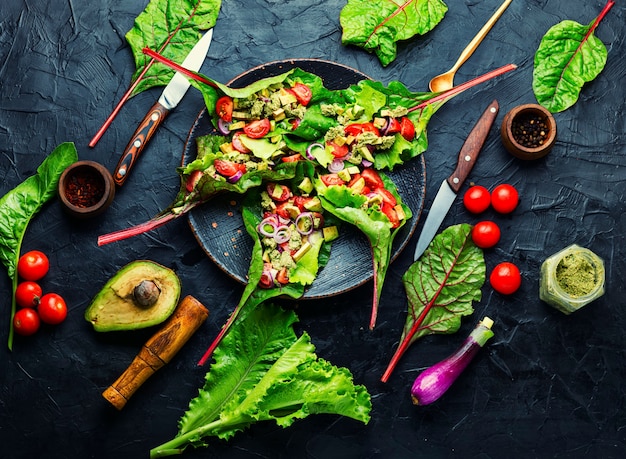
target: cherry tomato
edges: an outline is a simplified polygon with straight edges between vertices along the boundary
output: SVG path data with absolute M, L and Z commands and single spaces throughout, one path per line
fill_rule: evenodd
M 43 323 L 55 325 L 64 321 L 67 315 L 67 307 L 63 298 L 59 295 L 55 293 L 47 293 L 41 298 L 37 311 L 38 309 L 39 317 Z
M 292 93 L 296 96 L 296 98 L 301 105 L 306 106 L 308 105 L 312 97 L 312 93 L 310 88 L 306 85 L 298 82 L 294 86 L 290 88 Z
M 191 172 L 186 181 L 186 190 L 191 193 L 201 178 L 204 172 L 200 170 L 196 170 Z
M 361 173 L 361 175 L 365 181 L 365 183 L 371 190 L 375 190 L 379 188 L 384 188 L 384 184 L 380 176 L 377 171 L 371 168 L 365 168 Z
M 302 160 L 304 160 L 304 158 L 300 153 L 296 153 L 296 154 L 285 156 L 281 158 L 281 161 L 284 162 L 296 162 Z
M 219 118 L 227 122 L 232 122 L 232 116 L 234 105 L 234 103 L 231 97 L 225 95 L 219 98 L 216 103 L 216 112 Z
M 346 156 L 349 152 L 348 146 L 344 144 L 345 145 L 338 145 L 337 143 L 330 141 L 331 142 L 327 142 L 327 147 L 328 146 L 332 155 L 337 158 L 342 158 Z
M 16 333 L 23 336 L 30 336 L 37 332 L 40 326 L 41 321 L 35 309 L 31 308 L 23 308 L 16 312 L 13 319 L 13 326 Z
M 272 200 L 276 201 L 281 202 L 287 201 L 292 195 L 290 189 L 286 186 L 276 183 L 271 182 L 266 185 L 266 190 Z
M 243 133 L 240 131 L 238 131 L 233 134 L 232 140 L 232 144 L 233 148 L 242 153 L 248 153 L 252 150 L 245 146 L 240 137 Z
M 512 212 L 517 207 L 519 200 L 519 196 L 517 190 L 512 185 L 506 184 L 502 184 L 495 187 L 491 194 L 491 204 L 496 211 L 504 214 Z
M 402 117 L 400 121 L 401 128 L 400 131 L 401 135 L 408 141 L 413 141 L 415 137 L 416 133 L 415 131 L 415 127 L 413 123 L 410 119 L 406 117 Z
M 276 276 L 276 281 L 281 284 L 285 285 L 289 283 L 289 279 L 288 272 L 286 267 L 282 267 Z
M 490 276 L 490 282 L 493 288 L 498 292 L 506 295 L 511 294 L 518 290 L 521 284 L 521 275 L 517 266 L 509 262 L 504 262 L 497 265 L 492 272 Z
M 247 169 L 246 168 L 245 164 L 236 163 L 232 161 L 219 159 L 215 159 L 213 164 L 217 172 L 221 175 L 225 177 L 231 177 L 240 172 L 245 173 Z
M 488 209 L 491 203 L 491 196 L 489 192 L 485 187 L 478 185 L 473 185 L 464 193 L 463 201 L 465 208 L 470 212 L 476 214 L 483 212 Z
M 397 205 L 397 201 L 394 195 L 389 191 L 383 187 L 380 187 L 376 189 L 372 192 L 379 194 L 382 198 L 384 203 L 388 204 L 389 205 L 393 208 Z
M 42 296 L 42 288 L 36 282 L 30 281 L 24 281 L 17 285 L 15 296 L 17 305 L 23 308 L 29 307 L 32 308 L 36 307 L 39 303 L 40 299 Z
M 17 267 L 19 276 L 25 280 L 36 281 L 44 277 L 47 273 L 49 269 L 49 261 L 47 257 L 43 252 L 34 250 L 26 253 L 19 258 Z
M 338 176 L 338 174 L 334 173 L 328 173 L 330 174 L 326 174 L 320 175 L 321 182 L 322 181 L 326 186 L 337 185 L 341 185 L 345 184 L 345 181 Z
M 252 121 L 243 128 L 244 133 L 249 137 L 253 139 L 263 138 L 271 129 L 271 124 L 268 118 L 264 118 L 264 119 Z
M 371 122 L 364 123 L 355 123 L 345 126 L 344 133 L 348 135 L 356 136 L 364 132 L 370 132 L 380 136 L 380 132 L 378 128 Z
M 493 247 L 500 241 L 501 232 L 497 224 L 491 221 L 482 221 L 473 226 L 471 235 L 473 242 L 479 247 L 484 249 Z
M 381 207 L 381 211 L 386 215 L 390 222 L 391 222 L 392 228 L 398 228 L 400 225 L 400 220 L 396 211 L 393 207 L 386 203 L 384 201 Z
M 389 135 L 401 132 L 401 122 L 397 120 L 399 119 L 393 118 L 388 118 L 386 127 L 384 130 L 385 135 Z

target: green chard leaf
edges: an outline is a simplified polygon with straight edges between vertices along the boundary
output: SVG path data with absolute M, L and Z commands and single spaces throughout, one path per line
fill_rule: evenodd
M 549 110 L 554 113 L 563 111 L 575 104 L 585 83 L 592 81 L 598 76 L 605 66 L 608 54 L 605 45 L 594 35 L 594 31 L 601 20 L 612 6 L 614 2 L 609 1 L 598 17 L 590 25 L 583 25 L 571 20 L 565 20 L 551 27 L 542 39 L 534 58 L 534 63 L 532 87 L 538 102 Z
M 38 168 L 36 174 L 29 177 L 6 194 L 0 200 L 0 259 L 5 267 L 8 275 L 13 281 L 13 296 L 10 322 L 11 326 L 9 334 L 9 349 L 12 349 L 13 331 L 12 323 L 16 308 L 15 297 L 15 291 L 17 284 L 17 266 L 23 238 L 29 223 L 36 213 L 50 200 L 56 196 L 59 177 L 68 166 L 77 161 L 77 152 L 73 143 L 67 142 L 59 145 L 47 156 Z
M 295 313 L 271 304 L 266 304 L 249 312 L 245 319 L 237 322 L 215 351 L 215 360 L 206 376 L 205 383 L 198 396 L 190 402 L 189 408 L 180 421 L 178 435 L 173 439 L 151 450 L 151 458 L 163 457 L 180 453 L 188 446 L 198 447 L 205 446 L 207 437 L 227 439 L 258 421 L 273 421 L 282 427 L 288 427 L 297 419 L 301 419 L 311 414 L 323 413 L 346 416 L 365 423 L 370 422 L 371 398 L 364 385 L 355 385 L 348 369 L 336 367 L 316 355 L 314 346 L 306 332 L 298 338 L 293 328 L 297 320 Z
M 484 284 L 486 271 L 482 250 L 471 241 L 472 226 L 468 224 L 459 224 L 448 228 L 436 236 L 420 259 L 411 265 L 403 277 L 408 300 L 408 314 L 399 345 L 382 379 L 385 383 L 399 360 L 411 344 L 421 337 L 432 334 L 451 334 L 459 330 L 462 317 L 473 313 L 472 303 L 481 299 L 481 288 Z
M 133 90 L 132 96 L 152 87 L 166 85 L 174 75 L 174 70 L 160 65 L 152 65 L 146 70 L 152 60 L 142 52 L 144 47 L 157 51 L 162 55 L 175 62 L 181 63 L 202 35 L 201 31 L 209 29 L 215 25 L 221 6 L 221 0 L 151 0 L 144 11 L 136 18 L 134 26 L 125 36 L 130 46 L 135 60 L 136 70 L 132 78 L 133 82 L 140 78 L 142 79 Z
M 342 44 L 358 46 L 371 53 L 375 53 L 382 65 L 386 66 L 395 60 L 397 51 L 397 41 L 407 40 L 416 35 L 424 35 L 435 27 L 443 18 L 448 9 L 446 4 L 441 0 L 348 0 L 347 4 L 340 13 L 340 23 L 342 27 Z

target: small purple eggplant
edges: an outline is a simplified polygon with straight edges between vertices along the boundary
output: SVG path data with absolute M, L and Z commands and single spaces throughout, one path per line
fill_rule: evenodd
M 432 403 L 439 399 L 449 388 L 473 359 L 478 352 L 490 338 L 494 335 L 491 329 L 494 321 L 486 316 L 475 328 L 458 349 L 450 356 L 425 370 L 418 376 L 413 384 L 411 391 L 411 397 L 414 405 L 427 405 Z

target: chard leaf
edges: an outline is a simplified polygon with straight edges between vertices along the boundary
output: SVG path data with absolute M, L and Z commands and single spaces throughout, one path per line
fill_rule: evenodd
M 408 300 L 408 314 L 399 345 L 383 377 L 385 382 L 400 358 L 412 343 L 421 337 L 432 334 L 450 334 L 458 331 L 462 317 L 473 313 L 472 303 L 481 299 L 481 288 L 485 281 L 485 267 L 483 251 L 474 244 L 471 239 L 472 225 L 460 224 L 448 228 L 436 236 L 420 259 L 411 265 L 403 276 L 403 280 Z
M 134 26 L 126 35 L 126 39 L 132 50 L 136 66 L 136 70 L 132 78 L 133 82 L 140 78 L 142 79 L 133 90 L 132 96 L 152 87 L 166 85 L 174 75 L 174 71 L 168 67 L 148 65 L 152 61 L 142 51 L 145 46 L 176 62 L 181 63 L 201 36 L 201 31 L 209 29 L 215 25 L 221 5 L 221 0 L 151 0 L 145 9 L 135 20 Z
M 551 27 L 542 39 L 534 58 L 534 63 L 532 87 L 538 102 L 549 110 L 554 113 L 563 111 L 575 104 L 585 83 L 592 81 L 598 76 L 605 66 L 608 54 L 605 45 L 594 35 L 594 31 L 600 21 L 615 2 L 608 2 L 600 15 L 590 25 L 583 25 L 571 20 L 565 20 Z
M 151 459 L 179 453 L 187 446 L 206 446 L 205 439 L 212 436 L 223 439 L 229 439 L 238 432 L 259 421 L 274 421 L 283 428 L 311 414 L 322 413 L 346 416 L 365 423 L 370 420 L 371 398 L 364 386 L 354 384 L 351 373 L 345 368 L 339 368 L 317 357 L 309 336 L 305 333 L 298 339 L 292 326 L 298 321 L 295 313 L 270 304 L 266 304 L 249 312 L 247 318 L 237 322 L 215 351 L 215 360 L 206 376 L 205 383 L 198 396 L 191 401 L 188 410 L 179 421 L 179 432 L 175 438 L 151 450 Z
M 342 29 L 342 44 L 358 46 L 371 53 L 375 53 L 382 65 L 387 66 L 396 58 L 397 42 L 401 40 L 407 40 L 416 35 L 422 35 L 433 29 L 443 18 L 448 9 L 445 3 L 441 0 L 349 0 L 340 13 L 340 22 Z
M 73 143 L 67 142 L 59 145 L 47 156 L 37 169 L 36 174 L 29 177 L 3 196 L 0 200 L 0 259 L 5 267 L 8 275 L 12 279 L 13 289 L 8 348 L 12 349 L 13 331 L 13 316 L 16 310 L 15 295 L 15 290 L 17 286 L 17 276 L 16 272 L 23 238 L 29 223 L 36 213 L 50 200 L 56 196 L 59 179 L 64 170 L 78 159 L 76 149 Z

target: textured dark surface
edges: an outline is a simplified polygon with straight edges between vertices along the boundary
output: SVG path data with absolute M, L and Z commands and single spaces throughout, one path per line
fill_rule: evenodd
M 186 457 L 262 458 L 565 457 L 622 457 L 626 451 L 626 334 L 623 239 L 626 163 L 624 64 L 625 7 L 618 2 L 596 31 L 610 52 L 606 68 L 595 81 L 585 86 L 577 105 L 557 115 L 558 141 L 547 158 L 525 164 L 505 152 L 495 127 L 469 180 L 491 188 L 502 181 L 516 185 L 521 193 L 521 204 L 511 216 L 482 215 L 499 223 L 504 235 L 498 247 L 485 253 L 488 271 L 500 261 L 514 261 L 524 275 L 521 290 L 507 298 L 485 285 L 481 301 L 456 335 L 425 337 L 411 348 L 387 384 L 378 382 L 396 346 L 407 312 L 401 277 L 411 262 L 415 238 L 389 270 L 375 331 L 367 331 L 372 288 L 369 283 L 341 296 L 299 303 L 300 326 L 309 332 L 320 356 L 353 371 L 356 382 L 367 386 L 373 397 L 372 419 L 368 425 L 333 416 L 310 417 L 285 430 L 269 423 L 257 425 L 226 442 L 212 441 L 208 448 L 184 453 Z M 0 348 L 0 458 L 147 458 L 149 449 L 175 436 L 177 422 L 202 383 L 206 369 L 195 365 L 240 297 L 242 287 L 219 269 L 200 248 L 185 218 L 145 236 L 98 248 L 96 236 L 144 221 L 169 204 L 179 186 L 175 172 L 188 133 L 203 103 L 193 89 L 162 126 L 109 210 L 98 220 L 78 222 L 63 214 L 58 202 L 48 204 L 29 226 L 22 248 L 48 252 L 52 266 L 43 288 L 63 294 L 69 303 L 69 317 L 60 327 L 43 329 L 34 338 L 16 339 L 13 352 Z M 0 183 L 2 195 L 33 173 L 44 157 L 63 141 L 75 141 L 81 159 L 95 159 L 112 169 L 139 121 L 161 92 L 158 88 L 132 98 L 94 149 L 86 146 L 128 86 L 135 65 L 124 37 L 147 2 L 108 0 L 96 2 L 11 0 L 0 3 Z M 203 73 L 224 82 L 261 63 L 293 58 L 320 58 L 348 65 L 380 81 L 400 80 L 413 90 L 426 90 L 430 78 L 451 66 L 500 1 L 450 1 L 450 11 L 432 33 L 400 44 L 396 61 L 383 69 L 374 56 L 340 45 L 339 13 L 345 1 L 244 1 L 224 1 Z M 100 393 L 120 375 L 153 331 L 97 335 L 83 319 L 84 310 L 100 287 L 123 265 L 144 257 L 174 268 L 182 279 L 184 294 L 193 294 L 210 309 L 209 319 L 174 360 L 150 379 L 119 413 L 106 404 Z M 430 121 L 425 214 L 442 179 L 450 173 L 461 144 L 483 109 L 495 97 L 502 106 L 497 122 L 515 105 L 535 101 L 531 89 L 533 55 L 546 29 L 565 18 L 588 24 L 602 8 L 604 1 L 514 1 L 455 79 L 458 83 L 510 62 L 520 66 L 515 72 L 466 92 L 446 104 Z M 573 242 L 590 248 L 606 260 L 607 295 L 573 316 L 562 315 L 538 300 L 538 270 L 544 258 Z M 412 407 L 408 388 L 420 370 L 451 353 L 484 314 L 494 318 L 495 337 L 442 400 L 429 407 Z M 0 275 L 0 344 L 7 340 L 11 282 Z M 478 221 L 463 209 L 460 200 L 454 204 L 443 225 Z

